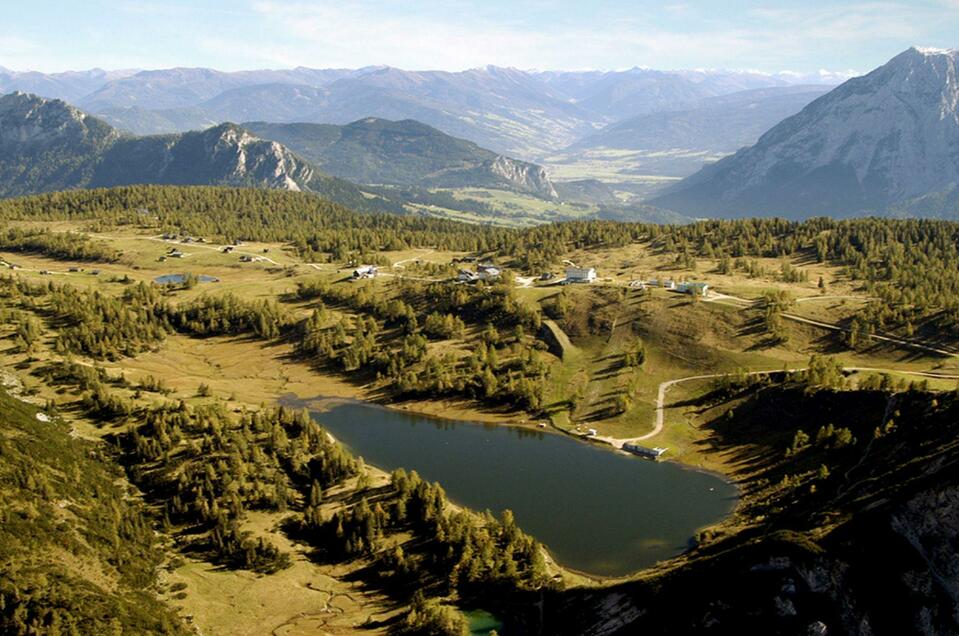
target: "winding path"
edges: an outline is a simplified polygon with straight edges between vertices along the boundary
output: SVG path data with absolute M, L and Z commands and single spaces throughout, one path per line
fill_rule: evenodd
M 644 441 L 657 436 L 663 431 L 665 424 L 665 399 L 667 390 L 677 384 L 692 381 L 710 379 L 726 376 L 730 373 L 715 373 L 680 378 L 664 382 L 659 385 L 656 403 L 654 426 L 651 431 L 641 436 L 630 438 L 616 438 L 605 436 L 594 436 L 590 438 L 605 442 L 617 448 L 622 448 L 624 444 Z M 843 372 L 858 372 L 897 373 L 932 379 L 959 380 L 959 374 L 938 373 L 930 371 L 910 371 L 881 368 L 848 366 L 843 368 Z M 804 368 L 796 368 L 792 369 L 783 369 L 752 371 L 746 373 L 747 376 L 768 375 L 779 373 L 789 373 L 807 370 Z

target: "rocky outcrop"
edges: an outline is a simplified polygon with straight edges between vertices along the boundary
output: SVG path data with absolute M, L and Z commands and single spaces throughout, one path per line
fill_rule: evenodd
M 488 164 L 488 169 L 492 174 L 500 177 L 518 189 L 536 194 L 544 198 L 557 199 L 558 195 L 545 169 L 541 166 L 513 159 L 500 155 Z

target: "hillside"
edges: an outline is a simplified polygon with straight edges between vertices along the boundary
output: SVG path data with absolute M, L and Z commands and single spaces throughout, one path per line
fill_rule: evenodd
M 76 188 L 137 184 L 216 185 L 247 186 L 313 192 L 359 209 L 393 209 L 399 211 L 400 207 L 376 198 L 368 198 L 353 184 L 327 176 L 278 143 L 259 139 L 234 124 L 223 124 L 203 131 L 152 137 L 131 137 L 120 133 L 104 122 L 58 100 L 49 100 L 22 93 L 14 93 L 0 98 L 0 195 L 9 196 Z
M 78 437 L 67 421 L 9 395 L 7 385 L 16 388 L 15 381 L 5 372 L 0 390 L 0 505 L 0 631 L 9 634 L 46 633 L 128 633 L 180 635 L 191 633 L 171 607 L 157 600 L 158 584 L 155 572 L 166 556 L 157 544 L 154 528 L 142 505 L 123 484 L 122 473 L 103 448 Z
M 708 434 L 707 454 L 728 454 L 743 466 L 739 485 L 754 504 L 739 511 L 739 526 L 701 533 L 688 561 L 678 567 L 666 568 L 640 581 L 616 585 L 602 591 L 578 590 L 552 598 L 551 631 L 564 634 L 628 634 L 643 631 L 660 634 L 725 633 L 883 635 L 911 634 L 946 635 L 957 631 L 955 588 L 959 579 L 951 547 L 957 539 L 959 500 L 955 417 L 959 406 L 954 395 L 913 390 L 844 390 L 800 377 L 714 387 L 688 404 L 694 426 Z
M 450 188 L 469 187 L 489 187 L 526 192 L 547 198 L 556 198 L 556 191 L 542 167 L 502 156 L 480 147 L 474 143 L 447 135 L 429 126 L 410 120 L 396 122 L 374 118 L 367 118 L 342 126 L 327 124 L 272 124 L 264 122 L 247 122 L 242 126 L 261 138 L 274 140 L 288 147 L 328 173 L 358 183 L 409 185 Z
M 755 215 L 778 215 L 799 218 L 825 214 L 835 216 L 918 212 L 932 216 L 956 217 L 953 193 L 959 180 L 959 87 L 956 51 L 911 48 L 866 76 L 850 80 L 766 132 L 753 147 L 746 148 L 673 186 L 649 203 L 693 215 L 737 217 Z

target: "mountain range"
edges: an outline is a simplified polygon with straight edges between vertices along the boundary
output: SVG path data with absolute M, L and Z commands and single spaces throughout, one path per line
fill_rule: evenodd
M 326 175 L 279 143 L 260 139 L 234 124 L 222 124 L 205 130 L 178 134 L 136 137 L 119 132 L 108 124 L 63 102 L 17 92 L 0 97 L 0 197 L 77 188 L 89 188 L 136 184 L 209 185 L 251 186 L 315 192 L 340 203 L 362 210 L 378 209 L 400 211 L 402 207 L 365 194 L 354 184 Z
M 956 217 L 959 213 L 959 83 L 957 64 L 959 51 L 911 48 L 867 75 L 847 81 L 764 133 L 757 143 L 707 167 L 652 199 L 650 203 L 688 214 L 732 217 L 781 215 L 794 218 L 818 215 L 843 216 L 870 214 L 895 214 Z
M 229 121 L 268 121 L 276 123 L 313 123 L 346 124 L 369 117 L 394 120 L 413 119 L 502 154 L 532 161 L 566 147 L 608 125 L 626 119 L 655 112 L 683 110 L 699 105 L 702 100 L 758 88 L 785 88 L 802 83 L 835 84 L 834 76 L 805 77 L 729 71 L 663 71 L 635 68 L 622 71 L 536 72 L 490 66 L 458 72 L 408 71 L 391 67 L 369 67 L 358 69 L 297 69 L 224 72 L 200 68 L 107 72 L 98 70 L 66 74 L 17 73 L 0 69 L 0 88 L 6 91 L 21 90 L 47 97 L 63 99 L 129 133 L 140 134 L 182 132 Z
M 311 190 L 360 209 L 405 209 L 380 185 L 419 189 L 416 197 L 422 206 L 429 187 L 510 189 L 543 198 L 617 206 L 629 189 L 603 176 L 604 165 L 590 166 L 594 174 L 565 166 L 564 180 L 555 182 L 541 165 L 504 154 L 502 147 L 522 148 L 526 155 L 562 145 L 569 153 L 626 154 L 666 161 L 672 174 L 652 172 L 647 164 L 631 169 L 642 175 L 684 176 L 709 157 L 725 157 L 646 199 L 644 203 L 689 217 L 908 215 L 959 217 L 959 84 L 956 51 L 912 48 L 865 76 L 851 79 L 833 89 L 779 77 L 749 73 L 632 70 L 617 72 L 529 72 L 491 67 L 457 73 L 404 71 L 386 66 L 361 69 L 222 72 L 199 69 L 156 71 L 93 71 L 48 75 L 0 70 L 0 85 L 29 82 L 42 90 L 79 93 L 94 88 L 79 100 L 90 108 L 188 124 L 194 115 L 207 130 L 143 137 L 135 136 L 67 104 L 17 93 L 0 101 L 0 195 L 128 183 L 224 183 Z M 248 125 L 221 124 L 227 113 Z M 343 123 L 316 123 L 310 120 L 345 119 L 363 113 Z

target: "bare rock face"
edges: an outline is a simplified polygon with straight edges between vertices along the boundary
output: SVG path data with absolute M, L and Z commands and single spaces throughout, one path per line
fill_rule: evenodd
M 500 155 L 489 164 L 489 170 L 494 174 L 504 179 L 519 189 L 528 191 L 547 198 L 558 199 L 558 195 L 545 169 L 541 166 L 513 159 Z
M 959 186 L 959 51 L 911 48 L 867 75 L 846 82 L 765 133 L 756 144 L 701 170 L 654 200 L 655 204 L 687 213 L 722 216 L 783 215 L 796 217 L 826 214 L 841 216 L 869 212 L 909 212 L 919 199 L 924 200 L 922 213 L 957 216 L 953 194 Z M 943 202 L 937 207 L 928 201 L 937 195 Z

